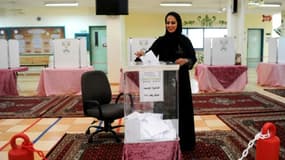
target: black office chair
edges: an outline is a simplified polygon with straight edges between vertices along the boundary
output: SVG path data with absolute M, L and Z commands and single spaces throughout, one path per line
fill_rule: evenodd
M 111 88 L 109 81 L 106 75 L 103 71 L 99 71 L 93 70 L 95 71 L 88 71 L 84 73 L 81 78 L 81 82 L 82 98 L 83 105 L 84 115 L 90 117 L 95 117 L 96 119 L 104 121 L 104 126 L 95 126 L 93 121 L 86 131 L 86 134 L 90 134 L 90 129 L 94 127 L 98 129 L 90 135 L 88 140 L 90 144 L 93 140 L 93 136 L 98 133 L 103 131 L 107 132 L 111 132 L 114 136 L 117 142 L 121 142 L 121 140 L 114 130 L 114 128 L 123 127 L 123 125 L 112 126 L 112 122 L 117 119 L 124 117 L 124 104 L 118 102 L 123 94 L 124 93 L 120 93 L 117 97 L 115 103 L 111 103 L 112 99 L 112 95 Z M 131 106 L 133 106 L 132 95 L 128 94 L 131 102 Z

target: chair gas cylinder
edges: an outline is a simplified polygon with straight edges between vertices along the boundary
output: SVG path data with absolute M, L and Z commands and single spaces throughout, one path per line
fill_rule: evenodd
M 269 131 L 270 136 L 267 138 L 257 140 L 256 147 L 256 159 L 254 160 L 279 160 L 280 145 L 280 141 L 279 137 L 276 136 L 276 126 L 272 123 L 268 122 L 264 124 L 261 131 L 262 134 L 267 134 Z

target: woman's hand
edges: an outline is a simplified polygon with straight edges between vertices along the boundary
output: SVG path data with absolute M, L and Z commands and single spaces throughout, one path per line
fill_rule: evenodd
M 138 51 L 134 54 L 138 57 L 144 56 L 145 52 L 144 54 L 144 51 L 140 50 L 141 51 Z
M 186 58 L 178 58 L 175 62 L 175 64 L 179 64 L 181 66 L 189 62 L 190 61 Z

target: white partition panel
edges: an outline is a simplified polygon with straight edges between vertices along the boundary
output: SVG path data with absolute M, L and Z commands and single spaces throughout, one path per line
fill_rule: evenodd
M 6 40 L 0 39 L 0 69 L 7 69 L 9 64 L 7 63 L 9 62 L 8 59 L 8 44 Z
M 204 64 L 211 65 L 212 65 L 212 45 L 211 47 L 212 43 L 212 38 L 205 38 L 204 47 Z
M 20 51 L 19 46 L 19 42 L 18 40 L 14 40 L 10 39 L 9 41 L 8 39 L 8 48 L 9 54 L 8 52 L 9 56 L 9 67 L 12 68 L 20 67 L 20 55 L 19 57 Z
M 87 50 L 87 44 L 86 39 L 82 38 L 79 39 L 80 43 L 80 65 L 81 67 L 85 67 L 90 66 L 89 54 Z
M 276 38 L 270 38 L 268 41 L 268 63 L 285 63 L 285 37 L 280 37 Z
M 211 65 L 234 65 L 235 63 L 235 53 L 234 42 L 232 38 L 226 37 L 228 38 L 207 38 L 205 39 L 204 54 L 204 64 Z
M 213 39 L 212 50 L 212 64 L 215 65 L 234 65 L 235 63 L 235 54 L 234 43 L 233 38 L 228 38 L 229 37 L 225 38 L 215 38 Z
M 278 63 L 283 63 L 284 65 L 285 61 L 285 37 L 281 37 L 279 38 L 278 49 Z
M 80 46 L 79 48 L 80 43 L 79 40 L 75 39 L 55 39 L 57 40 L 53 40 L 54 46 L 54 66 L 55 68 L 68 67 L 80 67 Z
M 270 38 L 268 41 L 268 63 L 277 63 L 277 57 L 278 49 L 277 51 L 278 38 Z
M 136 52 L 140 50 L 141 50 L 145 51 L 149 49 L 152 44 L 156 39 L 157 38 L 129 38 L 129 42 L 128 40 L 129 46 L 129 53 L 128 60 L 129 64 L 132 64 L 134 62 L 135 58 L 136 58 L 135 53 Z

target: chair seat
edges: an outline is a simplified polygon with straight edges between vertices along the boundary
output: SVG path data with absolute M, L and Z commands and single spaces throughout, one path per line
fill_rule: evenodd
M 105 105 L 101 105 L 102 109 L 102 113 L 103 117 L 97 116 L 99 115 L 99 111 L 97 107 L 90 108 L 86 110 L 87 116 L 95 117 L 100 120 L 112 120 L 117 119 L 123 117 L 124 117 L 124 104 L 103 104 Z

